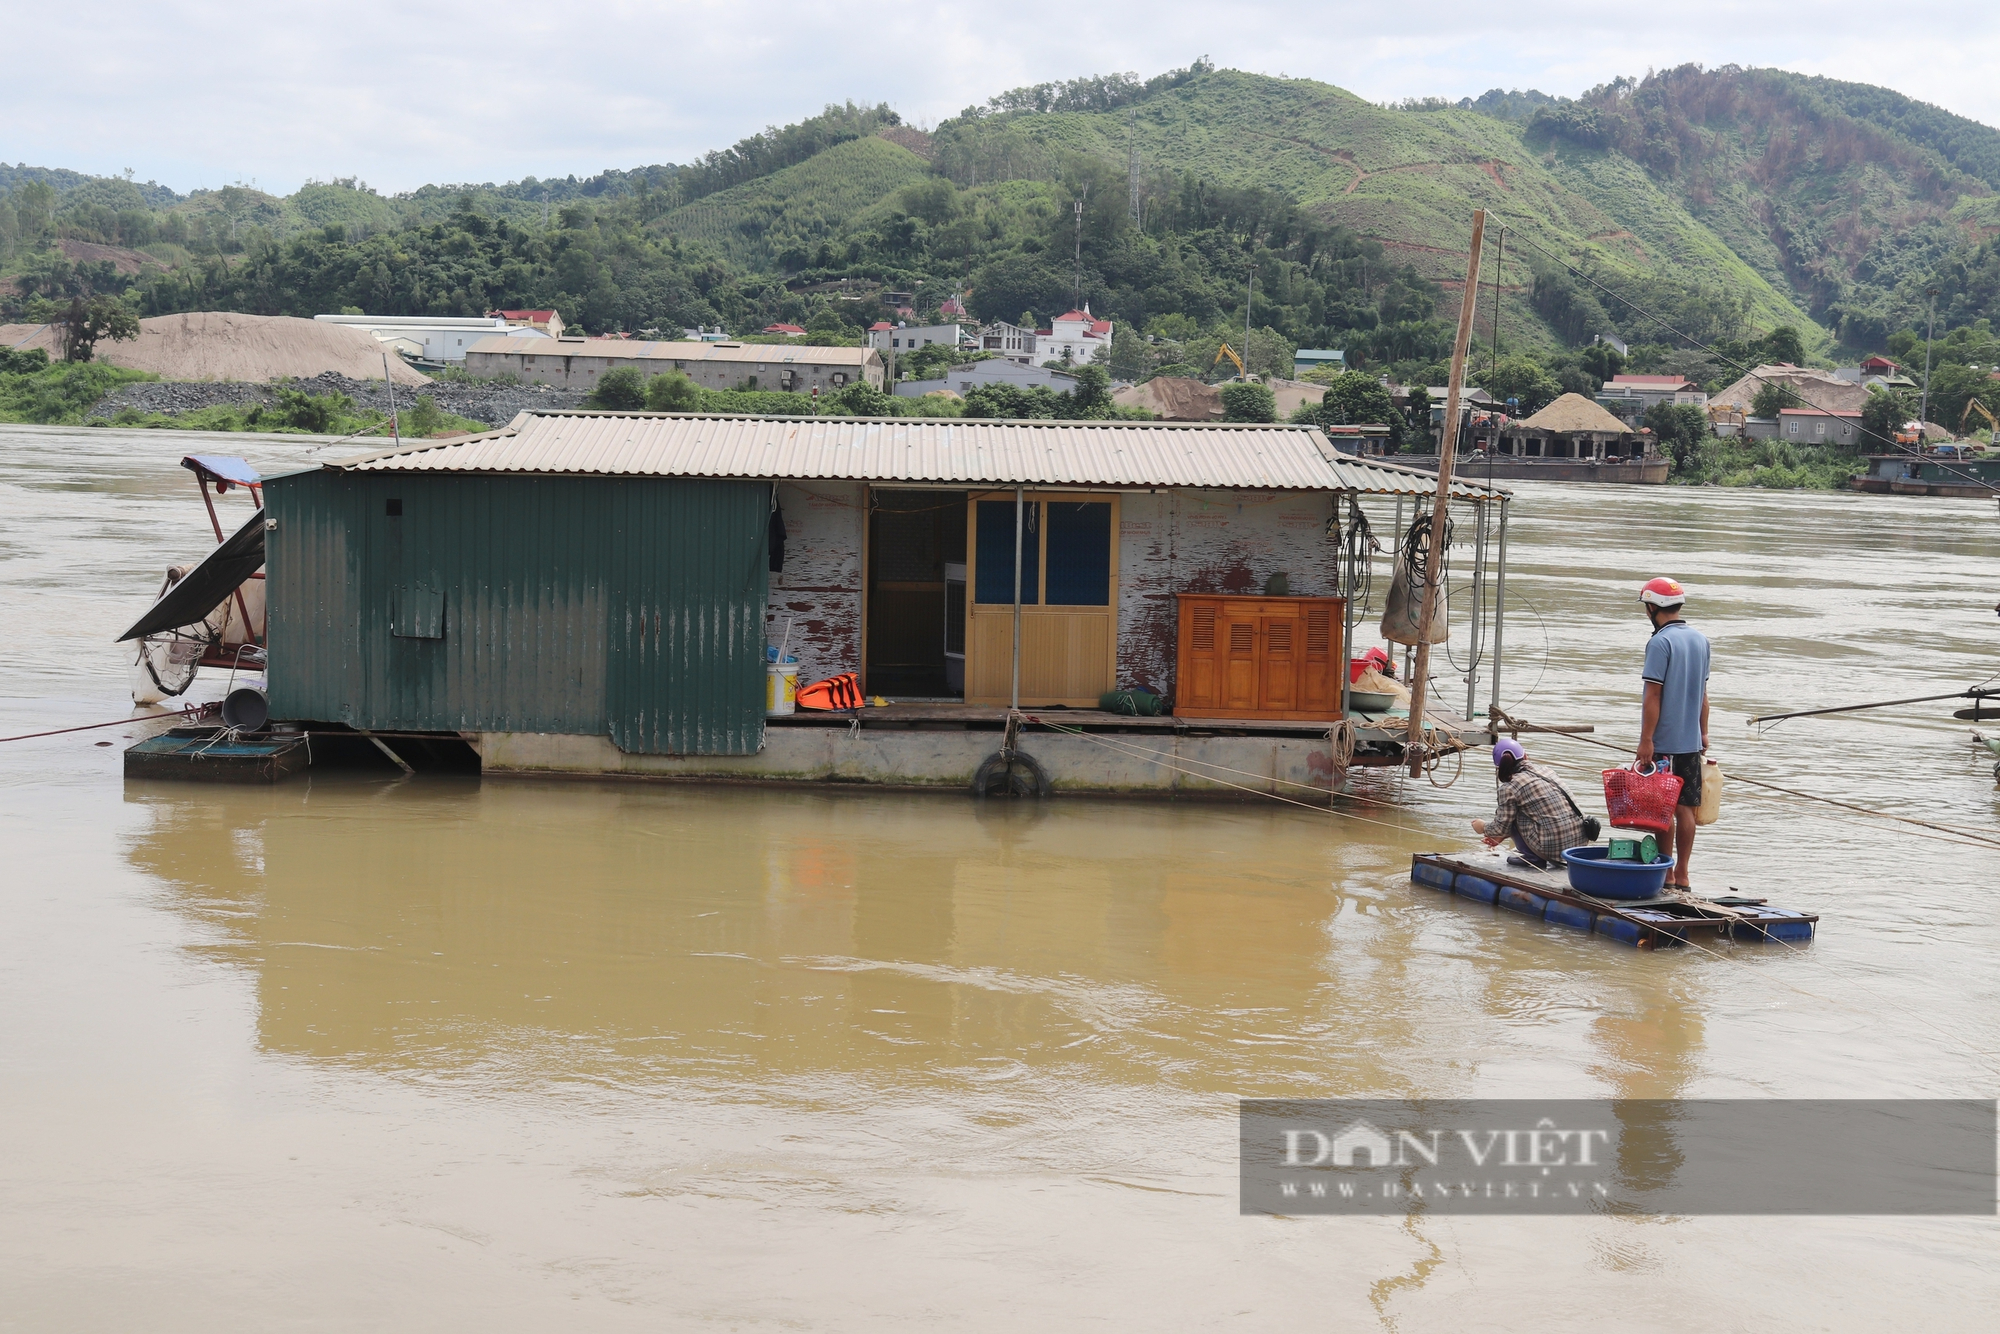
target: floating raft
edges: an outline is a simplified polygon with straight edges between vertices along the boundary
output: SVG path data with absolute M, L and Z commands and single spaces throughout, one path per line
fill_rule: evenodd
M 174 727 L 161 734 L 137 743 L 124 752 L 124 775 L 128 778 L 141 778 L 244 783 L 275 783 L 307 768 L 311 759 L 308 740 L 302 732 L 228 735 L 230 729 L 208 726 Z
M 1818 915 L 1769 907 L 1764 900 L 1733 896 L 1717 899 L 1659 898 L 1633 901 L 1600 899 L 1571 889 L 1565 871 L 1537 871 L 1494 858 L 1425 853 L 1413 856 L 1411 878 L 1415 884 L 1531 915 L 1549 923 L 1647 948 L 1682 945 L 1707 934 L 1745 941 L 1804 942 L 1814 937 Z

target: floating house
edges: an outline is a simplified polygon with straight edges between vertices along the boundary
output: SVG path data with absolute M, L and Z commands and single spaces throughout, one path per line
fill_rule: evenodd
M 1499 431 L 1493 459 L 1474 459 L 1467 470 L 1470 475 L 1522 480 L 1528 479 L 1657 484 L 1666 482 L 1671 468 L 1650 432 L 1636 431 L 1596 402 L 1577 393 L 1566 393 L 1526 419 L 1505 424 Z
M 539 412 L 483 435 L 417 443 L 265 479 L 271 716 L 377 733 L 462 737 L 488 770 L 966 786 L 1001 742 L 1030 751 L 1051 790 L 1328 793 L 1352 764 L 1397 763 L 1408 718 L 1352 709 L 1347 668 L 1379 532 L 1428 506 L 1434 477 L 1343 455 L 1312 427 Z M 1452 489 L 1474 552 L 1454 557 L 1476 633 L 1498 637 L 1499 589 L 1488 545 L 1504 550 L 1505 491 L 1459 482 Z M 887 707 L 767 717 L 767 648 L 783 646 L 804 683 L 850 672 Z M 1142 690 L 1173 702 L 1169 717 L 1113 717 L 1098 706 L 1114 690 Z M 1426 712 L 1439 747 L 1479 732 L 1468 682 L 1465 715 Z

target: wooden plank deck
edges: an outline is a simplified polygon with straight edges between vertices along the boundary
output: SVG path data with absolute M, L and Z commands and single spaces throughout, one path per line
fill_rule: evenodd
M 1025 707 L 1020 711 L 1029 718 L 1028 729 L 1055 727 L 1102 731 L 1213 735 L 1324 736 L 1333 722 L 1261 719 L 1141 717 L 1080 708 Z M 898 728 L 951 730 L 1002 730 L 1009 712 L 1005 706 L 966 705 L 958 702 L 896 701 L 886 705 L 846 711 L 810 711 L 768 718 L 768 727 L 849 727 L 858 722 L 864 728 Z M 1359 744 L 1401 744 L 1407 730 L 1406 714 L 1353 715 Z M 1431 728 L 1474 745 L 1487 734 L 1485 721 L 1469 722 L 1441 710 L 1426 709 Z
M 1646 900 L 1603 900 L 1570 888 L 1566 870 L 1539 871 L 1485 855 L 1426 853 L 1413 856 L 1412 883 L 1532 916 L 1553 924 L 1601 935 L 1643 948 L 1683 945 L 1705 936 L 1754 942 L 1804 943 L 1815 937 L 1819 917 L 1732 897 L 1727 903 L 1691 897 L 1665 897 Z

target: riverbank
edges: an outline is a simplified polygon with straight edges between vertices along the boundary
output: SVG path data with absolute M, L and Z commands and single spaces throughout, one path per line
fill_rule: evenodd
M 139 382 L 122 385 L 92 405 L 83 415 L 83 423 L 119 422 L 121 416 L 133 413 L 176 417 L 219 407 L 277 406 L 282 388 L 313 395 L 338 394 L 347 397 L 357 410 L 388 415 L 391 394 L 383 380 L 356 380 L 330 372 L 308 379 L 255 384 L 239 382 Z M 424 388 L 398 384 L 393 395 L 399 412 L 409 412 L 419 396 L 429 397 L 440 411 L 488 427 L 503 425 L 523 410 L 581 407 L 585 393 L 542 386 L 497 384 L 439 378 Z

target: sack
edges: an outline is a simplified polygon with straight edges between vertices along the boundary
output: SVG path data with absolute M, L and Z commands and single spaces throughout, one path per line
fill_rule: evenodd
M 1602 771 L 1606 808 L 1612 824 L 1618 827 L 1639 829 L 1661 834 L 1669 833 L 1675 828 L 1675 809 L 1682 785 L 1681 780 L 1668 769 L 1655 764 L 1643 772 L 1633 768 L 1622 768 Z
M 1430 518 L 1426 516 L 1418 520 L 1404 540 L 1396 558 L 1380 629 L 1381 637 L 1393 643 L 1412 645 L 1417 644 L 1425 581 L 1425 572 L 1411 561 L 1414 547 L 1420 562 L 1428 548 Z M 1432 616 L 1428 642 L 1435 644 L 1449 639 L 1445 582 L 1441 577 L 1432 588 Z
M 1099 697 L 1098 708 L 1103 712 L 1133 716 L 1160 716 L 1163 710 L 1161 697 L 1142 689 L 1108 691 Z

